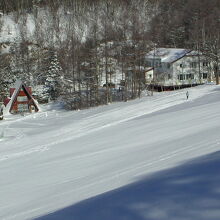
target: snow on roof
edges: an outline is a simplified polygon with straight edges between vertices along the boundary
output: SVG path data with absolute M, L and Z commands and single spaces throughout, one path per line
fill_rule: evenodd
M 173 48 L 155 48 L 157 49 L 153 50 L 146 54 L 146 59 L 150 59 L 159 58 L 161 59 L 161 62 L 170 63 L 175 61 L 186 55 L 186 54 L 190 52 L 191 51 L 187 49 Z
M 187 56 L 195 56 L 202 55 L 204 54 L 200 51 L 193 50 L 194 51 L 190 51 L 188 54 L 187 52 Z
M 147 72 L 151 71 L 155 68 L 151 67 L 148 67 L 144 70 Z

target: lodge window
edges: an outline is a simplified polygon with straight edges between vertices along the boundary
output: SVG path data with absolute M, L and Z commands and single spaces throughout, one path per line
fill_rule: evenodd
M 180 74 L 179 76 L 178 74 L 178 79 L 181 80 L 185 80 L 185 75 L 184 74 Z
M 187 80 L 191 79 L 191 74 L 187 74 L 186 77 Z
M 192 74 L 187 74 L 186 77 L 187 80 L 194 79 L 194 75 Z
M 207 79 L 208 78 L 208 74 L 207 73 L 203 73 L 203 79 Z
M 183 68 L 183 64 L 180 64 L 180 67 Z
M 192 62 L 191 64 L 191 68 L 196 68 L 197 67 L 197 63 L 196 62 Z

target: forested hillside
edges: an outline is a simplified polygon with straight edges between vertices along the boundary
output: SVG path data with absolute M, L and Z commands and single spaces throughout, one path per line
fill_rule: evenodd
M 41 102 L 60 99 L 64 101 L 66 108 L 77 109 L 108 103 L 117 100 L 126 100 L 135 98 L 140 96 L 141 92 L 145 87 L 144 70 L 145 72 L 144 54 L 156 47 L 175 47 L 191 49 L 202 51 L 213 64 L 216 76 L 218 77 L 220 52 L 220 0 L 215 0 L 92 0 L 0 0 L 0 84 L 1 102 L 7 94 L 8 87 L 18 77 L 35 88 L 35 93 Z M 117 87 L 111 83 L 113 78 L 117 79 L 118 74 L 122 77 L 118 84 L 122 90 L 118 91 Z

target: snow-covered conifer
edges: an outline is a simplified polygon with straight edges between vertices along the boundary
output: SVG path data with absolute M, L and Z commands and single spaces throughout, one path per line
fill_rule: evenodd
M 45 84 L 46 88 L 45 92 L 48 97 L 53 100 L 57 99 L 61 94 L 62 93 L 63 85 L 63 76 L 62 69 L 58 60 L 57 53 L 53 51 L 52 50 L 50 57 L 50 63 L 48 69 L 48 70 L 46 73 L 46 77 Z

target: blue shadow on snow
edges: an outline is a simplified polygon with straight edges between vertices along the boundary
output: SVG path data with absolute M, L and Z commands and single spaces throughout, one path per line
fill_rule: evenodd
M 220 151 L 212 154 L 195 159 L 177 167 L 159 172 L 141 179 L 137 182 L 92 198 L 86 200 L 44 216 L 40 217 L 34 220 L 220 220 L 220 214 Z

